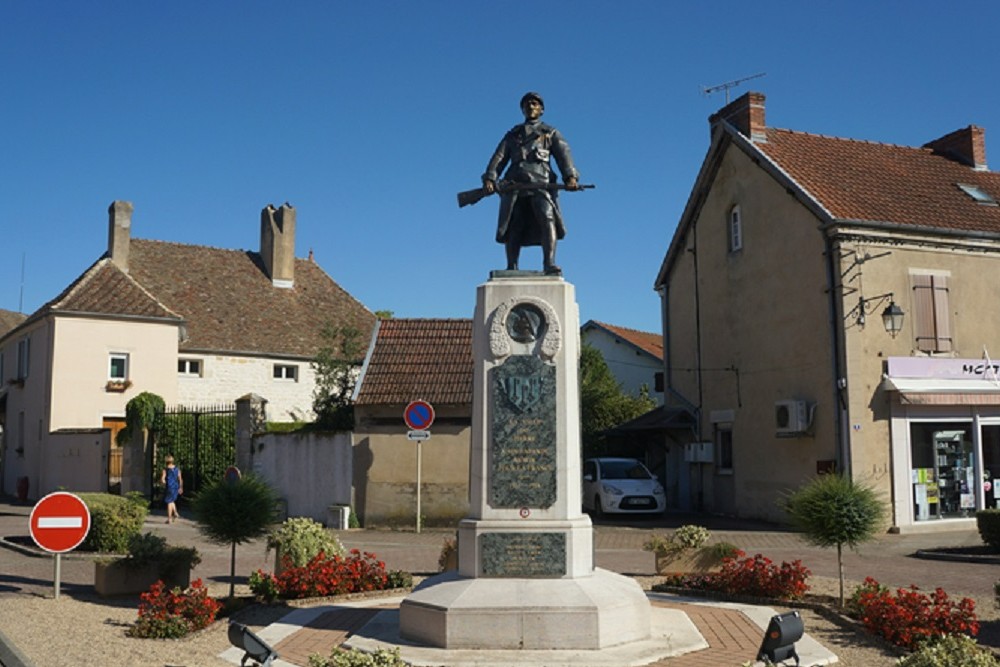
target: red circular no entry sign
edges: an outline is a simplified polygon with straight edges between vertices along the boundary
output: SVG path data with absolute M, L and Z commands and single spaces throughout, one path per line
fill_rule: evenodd
M 37 545 L 44 550 L 55 553 L 61 553 L 73 550 L 83 542 L 89 532 L 91 521 L 89 510 L 84 502 L 74 494 L 63 492 L 53 492 L 37 502 L 30 515 L 30 534 Z
M 417 400 L 409 403 L 404 411 L 404 421 L 409 428 L 415 430 L 426 430 L 432 425 L 435 415 L 433 408 L 427 401 L 421 400 Z

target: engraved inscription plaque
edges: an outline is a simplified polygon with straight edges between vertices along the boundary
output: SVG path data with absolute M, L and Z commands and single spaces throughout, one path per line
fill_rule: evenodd
M 555 503 L 557 494 L 556 399 L 556 368 L 533 356 L 516 355 L 510 357 L 502 364 L 490 370 L 490 380 L 493 390 L 489 483 L 489 504 L 495 508 L 547 508 Z
M 480 552 L 482 568 L 482 576 L 519 578 L 528 577 L 560 577 L 566 575 L 566 537 L 564 533 L 541 533 L 487 533 L 480 536 Z

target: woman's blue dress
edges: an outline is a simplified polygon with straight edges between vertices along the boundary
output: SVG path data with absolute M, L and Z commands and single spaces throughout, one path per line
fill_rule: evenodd
M 179 478 L 180 472 L 178 467 L 166 467 L 166 487 L 164 499 L 164 503 L 171 503 L 176 502 L 179 494 L 180 483 Z

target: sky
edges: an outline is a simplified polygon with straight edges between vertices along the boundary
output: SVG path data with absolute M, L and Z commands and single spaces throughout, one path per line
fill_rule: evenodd
M 645 331 L 660 332 L 660 306 L 653 284 L 709 144 L 708 116 L 726 104 L 726 90 L 705 90 L 762 73 L 727 90 L 732 99 L 752 90 L 765 93 L 768 126 L 916 147 L 972 123 L 986 128 L 988 160 L 993 129 L 1000 133 L 1000 88 L 994 80 L 1000 47 L 1000 3 L 985 1 L 690 2 L 640 0 L 488 3 L 471 1 L 160 1 L 0 0 L 0 150 L 0 197 L 8 209 L 0 218 L 0 309 L 30 313 L 47 303 L 107 251 L 108 206 L 117 199 L 133 202 L 132 237 L 258 251 L 260 210 L 288 202 L 297 210 L 296 256 L 313 256 L 330 276 L 371 310 L 392 310 L 396 317 L 471 318 L 477 287 L 505 265 L 503 247 L 495 242 L 497 197 L 460 210 L 455 193 L 479 186 L 486 163 L 506 130 L 522 120 L 517 103 L 527 90 L 542 93 L 547 121 L 568 139 L 582 181 L 597 187 L 559 198 L 568 230 L 556 258 L 576 292 L 582 323 L 592 319 Z M 521 268 L 541 269 L 540 248 L 522 250 Z

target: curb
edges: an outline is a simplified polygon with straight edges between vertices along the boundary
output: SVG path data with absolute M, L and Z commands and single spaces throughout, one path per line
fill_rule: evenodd
M 0 629 L 0 666 L 5 667 L 35 667 L 12 643 Z

